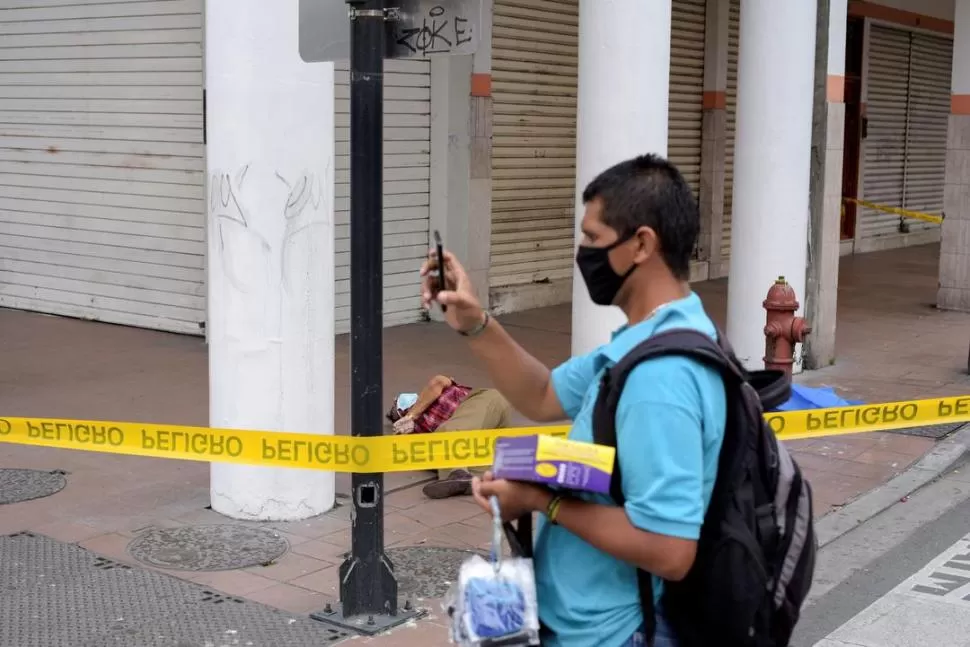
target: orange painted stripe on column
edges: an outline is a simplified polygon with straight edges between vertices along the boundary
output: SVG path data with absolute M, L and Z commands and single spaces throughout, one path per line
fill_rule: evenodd
M 909 27 L 915 27 L 948 34 L 954 34 L 954 25 L 953 21 L 938 18 L 862 0 L 850 0 L 848 10 L 848 16 L 877 19 Z
M 705 109 L 726 109 L 726 91 L 703 91 L 702 107 Z
M 958 115 L 970 115 L 970 94 L 955 94 L 951 96 L 951 114 Z
M 476 97 L 491 97 L 491 85 L 492 79 L 490 74 L 479 73 L 471 75 L 471 96 Z
M 844 76 L 838 75 L 828 75 L 826 86 L 826 98 L 829 103 L 844 103 L 845 87 L 845 80 Z

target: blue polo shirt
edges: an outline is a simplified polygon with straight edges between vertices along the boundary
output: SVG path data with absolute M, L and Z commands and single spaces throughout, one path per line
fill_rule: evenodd
M 697 540 L 713 488 L 726 419 L 726 403 L 722 379 L 717 371 L 686 357 L 671 356 L 645 361 L 631 372 L 619 402 L 617 417 L 617 440 L 627 516 L 636 527 L 654 533 Z M 548 645 L 566 647 L 620 647 L 634 634 L 642 622 L 635 567 L 598 550 L 563 527 L 546 523 L 540 514 L 535 563 L 541 621 L 556 634 Z M 695 293 L 669 304 L 648 320 L 616 331 L 611 342 L 584 356 L 573 358 L 552 371 L 552 384 L 563 409 L 573 421 L 569 438 L 592 443 L 592 414 L 602 372 L 619 361 L 630 350 L 655 333 L 674 328 L 692 328 L 716 337 L 716 330 Z M 610 505 L 609 497 L 589 494 L 586 499 Z M 660 599 L 663 582 L 654 578 L 655 601 Z

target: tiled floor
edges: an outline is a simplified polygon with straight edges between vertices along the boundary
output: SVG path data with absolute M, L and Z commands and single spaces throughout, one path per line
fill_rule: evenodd
M 205 345 L 200 339 L 0 310 L 0 410 L 1 414 L 206 424 L 208 395 Z M 966 362 L 970 330 L 970 315 L 940 312 L 930 307 L 936 290 L 936 248 L 932 246 L 842 259 L 837 365 L 798 378 L 805 383 L 834 385 L 842 394 L 871 402 L 970 393 Z M 147 527 L 227 522 L 208 508 L 208 465 L 0 444 L 0 467 L 59 469 L 69 472 L 69 487 L 50 498 L 0 507 L 0 534 L 29 529 L 130 563 L 126 544 Z M 286 536 L 292 550 L 276 564 L 242 571 L 174 575 L 301 614 L 320 608 L 338 597 L 337 569 L 350 538 L 348 507 L 340 507 L 329 514 L 303 522 L 268 524 Z M 930 439 L 891 434 L 869 434 L 791 443 L 816 488 L 816 514 L 824 514 L 903 470 L 932 446 Z M 487 519 L 467 500 L 426 501 L 415 484 L 430 477 L 425 472 L 389 476 L 385 544 L 483 548 L 489 539 Z M 431 372 L 452 373 L 468 384 L 487 385 L 486 376 L 463 351 L 460 339 L 432 323 L 389 329 L 385 335 L 385 388 L 387 393 L 418 389 Z M 569 351 L 569 308 L 563 306 L 504 316 L 503 321 L 524 346 L 550 365 L 566 359 Z M 444 618 L 436 601 L 423 602 L 432 609 L 431 617 L 386 635 L 361 642 L 399 646 L 445 644 Z M 346 429 L 349 392 L 347 342 L 342 337 L 337 344 L 337 429 Z M 726 281 L 696 285 L 713 317 L 723 321 Z M 338 492 L 346 492 L 349 478 L 338 477 Z

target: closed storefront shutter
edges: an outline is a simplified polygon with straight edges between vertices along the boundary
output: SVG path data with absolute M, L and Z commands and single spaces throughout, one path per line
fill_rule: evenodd
M 728 63 L 726 96 L 725 161 L 724 196 L 721 249 L 722 262 L 728 261 L 730 255 L 733 202 L 733 176 L 736 122 L 740 12 L 740 0 L 731 0 L 729 16 Z
M 578 27 L 578 0 L 495 0 L 493 21 L 492 80 L 493 95 L 492 220 L 490 285 L 493 289 L 570 279 L 573 271 L 575 206 L 575 139 Z M 673 0 L 672 20 L 668 156 L 681 170 L 697 195 L 699 191 L 702 135 L 704 43 L 706 0 Z
M 877 25 L 872 25 L 869 37 L 869 53 L 866 113 L 868 121 L 864 158 L 863 191 L 864 199 L 871 202 L 896 207 L 902 206 L 904 193 L 907 113 L 910 60 L 910 33 Z M 899 233 L 899 216 L 863 207 L 859 212 L 859 238 L 868 238 Z
M 868 136 L 865 141 L 863 194 L 867 201 L 937 215 L 942 212 L 945 171 L 947 131 L 950 97 L 952 39 L 872 25 L 869 42 L 869 70 L 867 80 Z M 910 218 L 901 221 L 898 215 L 870 209 L 861 209 L 859 238 L 864 240 L 937 229 L 940 225 Z
M 423 316 L 420 300 L 420 283 L 417 276 L 429 246 L 430 164 L 430 62 L 417 60 L 386 60 L 385 64 L 384 93 L 383 264 L 383 309 L 385 326 L 420 321 Z M 348 65 L 345 61 L 335 64 L 335 143 L 336 155 L 335 178 L 335 262 L 336 296 L 335 325 L 338 333 L 349 331 L 350 307 L 350 217 L 349 78 Z
M 202 0 L 4 3 L 0 11 L 0 199 L 0 306 L 177 332 L 200 333 L 205 319 L 205 235 L 202 48 Z
M 575 153 L 578 27 L 578 0 L 495 0 L 492 39 L 493 140 L 492 161 L 492 211 L 490 287 L 495 288 L 567 279 L 572 276 L 575 198 Z
M 938 215 L 942 213 L 946 159 L 947 133 L 950 105 L 953 40 L 920 33 L 912 34 L 909 108 L 907 120 L 907 147 L 905 185 L 905 209 Z M 911 232 L 940 228 L 939 224 L 909 218 L 906 222 Z
M 694 196 L 698 196 L 700 184 L 702 139 L 704 59 L 706 15 L 706 0 L 674 0 L 672 4 L 672 19 L 668 151 L 668 158 L 677 165 L 694 191 Z

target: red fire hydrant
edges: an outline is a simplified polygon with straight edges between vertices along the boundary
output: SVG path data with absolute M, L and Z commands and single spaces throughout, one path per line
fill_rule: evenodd
M 764 330 L 766 338 L 766 347 L 764 363 L 766 369 L 782 370 L 791 376 L 794 359 L 794 344 L 803 342 L 811 332 L 811 327 L 804 318 L 793 316 L 800 306 L 795 293 L 784 277 L 780 277 L 769 290 L 763 306 L 767 313 L 767 321 Z

